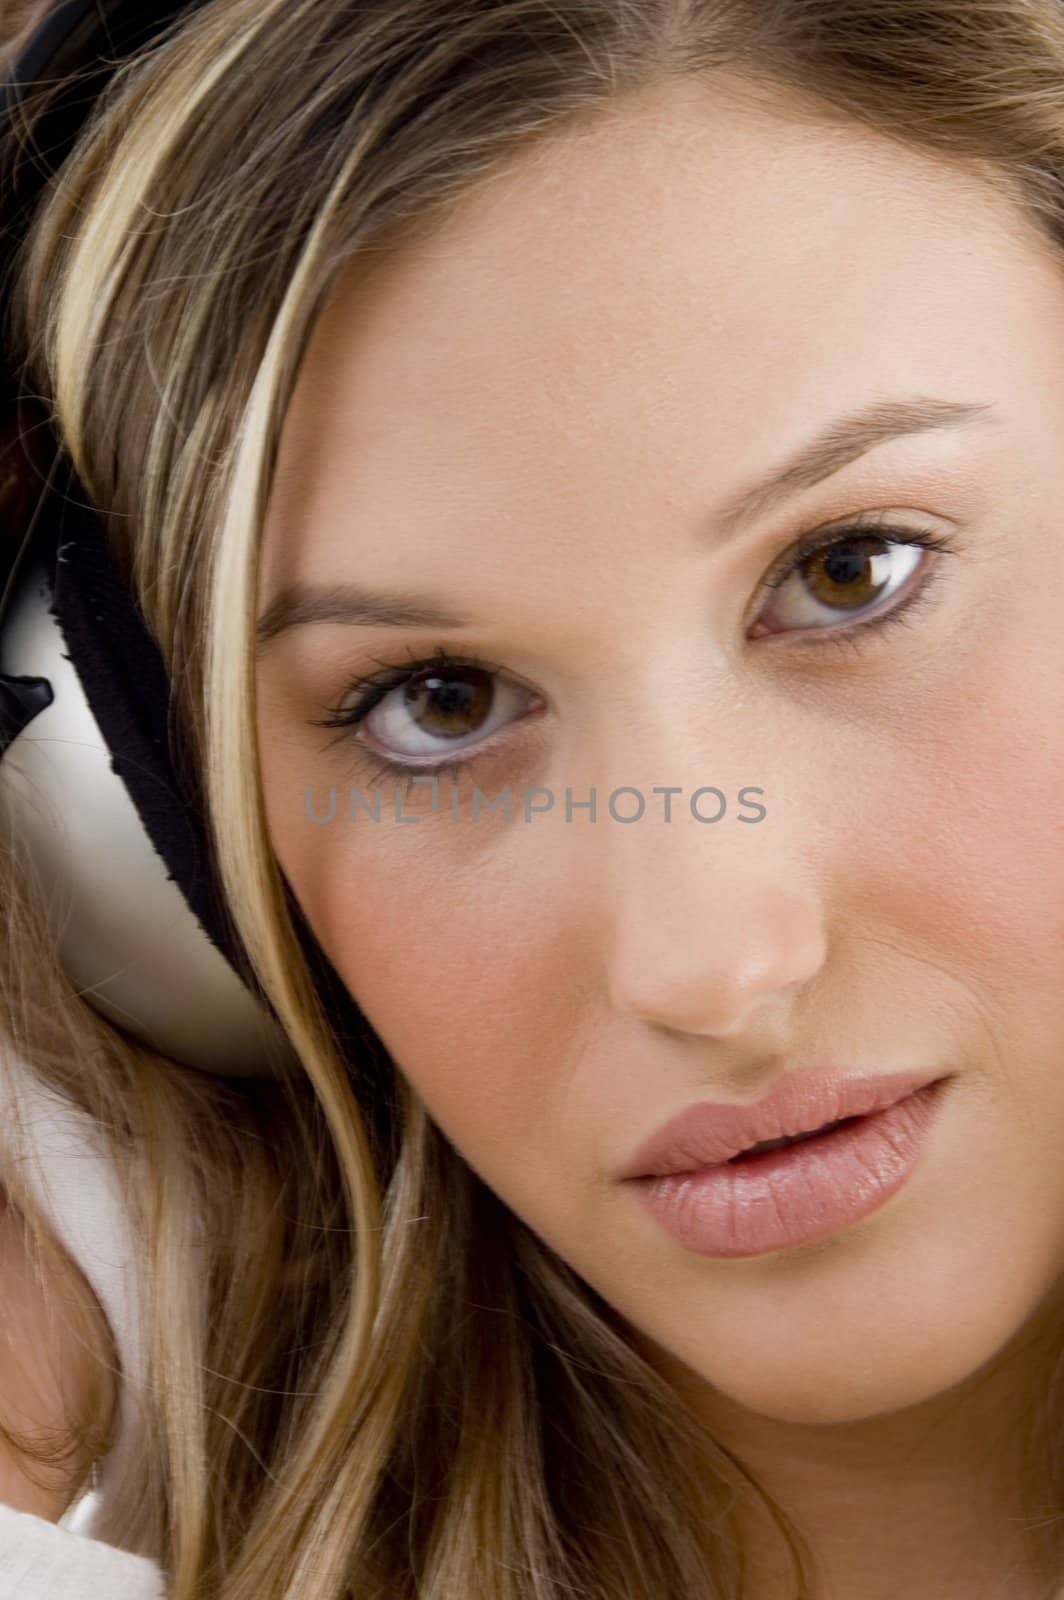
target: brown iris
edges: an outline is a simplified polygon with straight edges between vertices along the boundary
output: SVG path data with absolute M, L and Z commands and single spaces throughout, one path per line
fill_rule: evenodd
M 827 549 L 816 553 L 804 564 L 809 574 L 805 581 L 814 598 L 828 604 L 837 603 L 858 609 L 876 597 L 884 581 L 876 577 L 877 559 L 885 553 L 886 545 L 880 537 L 859 537 L 837 542 Z
M 487 717 L 493 698 L 493 687 L 480 669 L 456 667 L 448 670 L 445 674 L 431 673 L 411 679 L 404 688 L 403 699 L 405 707 L 423 731 L 441 737 L 455 737 L 476 732 Z

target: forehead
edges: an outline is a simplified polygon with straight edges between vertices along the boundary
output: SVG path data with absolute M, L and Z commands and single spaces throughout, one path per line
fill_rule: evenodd
M 773 439 L 796 439 L 820 415 L 860 404 L 876 392 L 985 393 L 987 375 L 1026 341 L 1033 359 L 1045 334 L 1041 303 L 1059 290 L 1046 244 L 1018 208 L 975 175 L 848 122 L 816 116 L 790 98 L 689 80 L 641 93 L 530 147 L 467 196 L 430 239 L 341 278 L 313 336 L 287 419 L 274 496 L 301 521 L 386 513 L 373 501 L 378 490 L 463 514 L 525 494 L 555 515 L 567 494 L 582 495 L 589 477 L 623 464 L 639 482 L 672 451 L 678 464 L 699 449 L 722 496 L 763 461 Z

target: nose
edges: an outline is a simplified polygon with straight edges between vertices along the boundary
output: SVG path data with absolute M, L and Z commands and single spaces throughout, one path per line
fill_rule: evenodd
M 607 854 L 606 907 L 608 990 L 616 1011 L 677 1031 L 729 1040 L 746 1033 L 764 1013 L 785 1008 L 825 965 L 827 942 L 824 910 L 808 867 L 797 860 L 794 837 L 773 831 L 768 816 L 755 824 L 739 822 L 730 796 L 728 813 L 718 822 L 707 826 L 692 818 L 615 829 Z

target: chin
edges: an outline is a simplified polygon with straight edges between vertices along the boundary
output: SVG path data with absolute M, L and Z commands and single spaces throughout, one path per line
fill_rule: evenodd
M 824 1301 L 813 1315 L 787 1316 L 783 1308 L 752 1318 L 740 1316 L 686 1321 L 682 1331 L 657 1328 L 655 1340 L 639 1334 L 636 1340 L 648 1359 L 708 1420 L 740 1410 L 783 1424 L 818 1426 L 860 1423 L 929 1403 L 981 1373 L 1008 1345 L 1016 1327 L 973 1303 L 966 1306 L 942 1298 L 923 1303 L 916 1297 L 877 1295 L 872 1289 L 861 1307 Z
M 898 1365 L 894 1370 L 839 1374 L 837 1370 L 818 1381 L 807 1371 L 795 1374 L 792 1381 L 739 1384 L 726 1389 L 717 1384 L 711 1386 L 726 1399 L 748 1412 L 770 1421 L 797 1426 L 835 1426 L 867 1422 L 928 1403 L 961 1383 L 968 1373 L 962 1374 L 951 1382 L 930 1381 L 927 1372 Z

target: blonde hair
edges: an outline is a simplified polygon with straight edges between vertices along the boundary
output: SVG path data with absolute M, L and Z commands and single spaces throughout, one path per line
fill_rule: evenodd
M 138 1047 L 95 1013 L 62 973 L 37 884 L 15 837 L 0 853 L 0 1027 L 41 1078 L 87 1112 L 107 1135 L 143 1245 L 152 1389 L 147 1452 L 103 1535 L 164 1562 L 172 1600 L 564 1600 L 662 1600 L 679 1594 L 733 1600 L 744 1591 L 737 1508 L 759 1496 L 793 1552 L 798 1595 L 808 1595 L 808 1557 L 797 1530 L 633 1347 L 620 1318 L 469 1170 L 390 1062 L 380 1103 L 367 1107 L 310 976 L 268 837 L 255 746 L 253 651 L 258 542 L 285 410 L 315 321 L 339 275 L 420 243 L 449 209 L 534 144 L 622 106 L 625 95 L 692 75 L 786 93 L 796 115 L 861 124 L 982 177 L 1016 202 L 1053 246 L 1064 233 L 1064 9 L 1054 0 L 418 0 L 212 0 L 118 70 L 35 220 L 20 256 L 9 317 L 29 389 L 60 432 L 163 653 L 204 776 L 213 832 L 233 920 L 306 1071 L 296 1079 L 251 1084 L 208 1079 Z M 1048 1428 L 1033 1490 L 1050 1530 L 1061 1512 L 1060 1474 Z M 39 441 L 22 410 L 19 437 L 29 462 Z M 85 1426 L 97 1444 L 114 1420 L 100 1411 Z M 373 1124 L 392 1129 L 397 1159 L 388 1157 Z M 70 1271 L 52 1250 L 47 1272 Z

